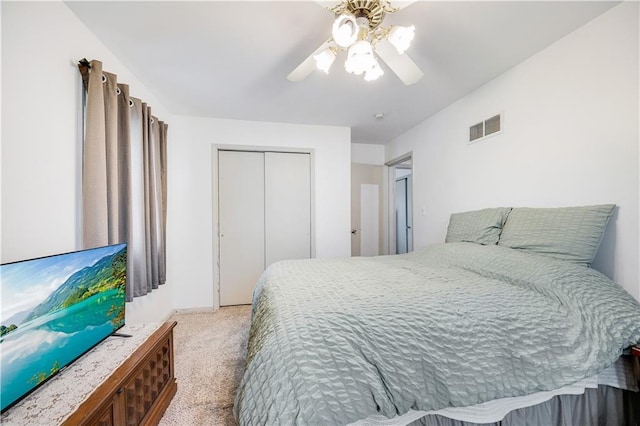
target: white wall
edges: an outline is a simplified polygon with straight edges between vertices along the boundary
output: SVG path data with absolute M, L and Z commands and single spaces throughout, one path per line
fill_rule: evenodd
M 385 146 L 378 144 L 371 144 L 351 143 L 351 162 L 353 163 L 377 165 L 384 165 L 385 161 Z
M 127 305 L 127 323 L 161 321 L 175 308 L 213 307 L 213 234 L 211 146 L 215 143 L 309 148 L 314 150 L 315 166 L 315 192 L 316 256 L 349 256 L 349 202 L 350 132 L 348 128 L 289 125 L 208 119 L 174 118 L 127 68 L 61 2 L 2 2 L 2 244 L 1 261 L 5 262 L 81 249 L 80 223 L 81 127 L 81 80 L 76 63 L 83 57 L 102 60 L 105 70 L 117 74 L 120 81 L 129 82 L 132 95 L 143 99 L 152 105 L 154 113 L 169 123 L 169 180 L 167 285 Z
M 174 282 L 173 303 L 176 308 L 212 308 L 218 305 L 218 295 L 214 288 L 217 277 L 216 263 L 217 259 L 217 211 L 213 208 L 217 182 L 216 165 L 212 158 L 215 145 L 226 145 L 309 149 L 313 151 L 314 184 L 315 250 L 316 257 L 339 257 L 350 256 L 350 160 L 350 129 L 345 127 L 312 126 L 177 116 L 172 119 L 168 149 L 168 265 L 168 280 Z
M 444 241 L 449 215 L 453 212 L 496 206 L 560 206 L 616 203 L 619 207 L 611 222 L 594 266 L 611 277 L 640 301 L 639 266 L 639 211 L 638 2 L 624 2 L 546 49 L 413 128 L 387 146 L 387 160 L 413 150 L 414 164 L 414 234 L 416 247 Z M 470 145 L 466 144 L 469 126 L 498 112 L 504 112 L 504 133 Z M 424 207 L 425 215 L 418 215 Z
M 81 80 L 76 63 L 81 58 L 102 60 L 105 71 L 116 73 L 120 81 L 129 83 L 132 95 L 143 99 L 151 105 L 155 114 L 171 124 L 171 117 L 167 111 L 144 86 L 76 17 L 62 2 L 1 2 L 2 20 L 2 114 L 1 253 L 1 262 L 6 262 L 81 249 L 80 223 L 81 129 Z M 127 305 L 127 322 L 131 323 L 163 320 L 171 311 L 169 282 L 148 296 L 136 299 Z

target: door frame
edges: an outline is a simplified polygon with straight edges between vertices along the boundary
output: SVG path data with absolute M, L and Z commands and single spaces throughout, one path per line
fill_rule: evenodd
M 397 254 L 396 245 L 396 238 L 397 240 L 396 229 L 395 200 L 395 185 L 396 179 L 395 175 L 397 166 L 408 161 L 412 161 L 413 155 L 412 151 L 411 151 L 384 163 L 387 170 L 387 217 L 388 221 L 387 232 L 388 237 L 387 240 L 388 247 L 387 248 L 389 254 Z M 413 210 L 413 198 L 414 178 L 413 161 L 411 167 L 411 172 L 410 176 L 412 189 L 411 192 L 411 205 Z M 414 226 L 411 226 L 410 230 L 412 245 L 411 250 L 413 250 L 413 245 L 414 237 L 413 232 Z M 413 222 L 414 215 L 412 210 L 411 212 Z
M 280 147 L 274 146 L 222 144 L 215 144 L 211 146 L 211 173 L 210 180 L 212 188 L 212 233 L 211 238 L 213 249 L 213 254 L 212 271 L 214 291 L 213 309 L 214 311 L 220 308 L 220 239 L 219 216 L 219 151 L 230 151 L 259 152 L 302 153 L 310 155 L 310 222 L 311 220 L 310 229 L 311 258 L 316 258 L 316 252 L 315 187 L 315 150 L 311 148 Z

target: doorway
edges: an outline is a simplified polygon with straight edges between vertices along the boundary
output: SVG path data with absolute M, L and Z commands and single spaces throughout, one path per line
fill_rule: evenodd
M 382 219 L 384 211 L 384 198 L 383 194 L 384 182 L 384 166 L 378 165 L 352 163 L 351 170 L 351 256 L 376 256 L 384 253 L 384 223 Z
M 413 242 L 412 241 L 412 211 L 411 170 L 396 167 L 395 202 L 396 228 L 396 254 L 403 254 L 412 251 Z
M 389 197 L 388 201 L 389 217 L 388 235 L 389 247 L 389 252 L 393 254 L 401 254 L 413 251 L 413 183 L 412 162 L 411 153 L 410 153 L 384 164 L 388 167 L 389 189 Z

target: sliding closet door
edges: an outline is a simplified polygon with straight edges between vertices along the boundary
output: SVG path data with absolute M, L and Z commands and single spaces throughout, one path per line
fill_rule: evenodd
M 311 258 L 311 217 L 310 207 L 311 203 L 310 182 L 310 155 L 302 153 L 265 152 L 265 267 L 280 260 Z
M 250 304 L 253 290 L 265 266 L 265 246 L 264 242 L 265 228 L 264 206 L 265 202 L 264 183 L 264 152 L 219 151 L 219 211 L 220 253 L 220 305 Z

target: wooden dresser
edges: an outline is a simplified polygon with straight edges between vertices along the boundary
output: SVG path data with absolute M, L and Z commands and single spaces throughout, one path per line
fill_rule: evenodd
M 84 425 L 115 426 L 153 425 L 157 424 L 176 392 L 177 386 L 174 374 L 173 343 L 173 329 L 177 323 L 165 323 L 154 333 L 83 402 L 62 424 L 66 426 Z
M 81 425 L 154 425 L 158 423 L 177 389 L 174 367 L 173 332 L 176 322 L 125 325 L 120 331 L 133 337 L 110 337 L 60 372 L 49 381 L 2 414 L 0 422 L 4 426 Z

